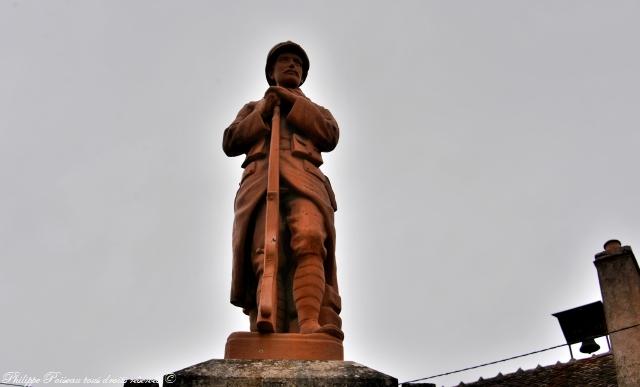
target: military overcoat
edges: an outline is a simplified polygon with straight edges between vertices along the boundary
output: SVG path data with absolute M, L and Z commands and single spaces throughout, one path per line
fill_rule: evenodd
M 288 112 L 283 112 L 281 122 L 280 181 L 290 189 L 312 200 L 323 214 L 327 235 L 325 246 L 327 253 L 324 264 L 326 285 L 323 306 L 331 305 L 337 315 L 340 310 L 340 299 L 336 274 L 334 212 L 338 209 L 330 182 L 319 168 L 322 163 L 321 152 L 328 152 L 334 149 L 337 144 L 339 136 L 338 126 L 332 114 L 326 109 L 310 101 L 299 89 L 291 90 L 298 96 Z M 253 228 L 252 224 L 257 208 L 265 202 L 267 182 L 268 158 L 270 135 L 270 124 L 265 121 L 255 107 L 258 101 L 248 103 L 241 109 L 233 123 L 223 132 L 223 150 L 229 156 L 247 155 L 242 165 L 244 169 L 234 203 L 235 216 L 234 220 L 232 244 L 233 255 L 231 297 L 231 303 L 242 308 L 246 313 L 256 306 L 256 281 L 251 264 L 251 244 Z

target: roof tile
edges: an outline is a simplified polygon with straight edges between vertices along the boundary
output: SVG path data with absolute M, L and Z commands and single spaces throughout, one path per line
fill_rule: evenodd
M 571 360 L 566 363 L 557 362 L 556 364 L 544 367 L 539 365 L 534 369 L 524 371 L 520 367 L 516 372 L 504 375 L 500 373 L 495 377 L 487 379 L 481 378 L 477 381 L 466 384 L 458 384 L 469 387 L 528 387 L 532 386 L 543 387 L 569 387 L 578 386 L 601 387 L 617 387 L 616 375 L 613 356 L 610 352 L 602 355 L 595 355 L 589 358 L 577 360 Z

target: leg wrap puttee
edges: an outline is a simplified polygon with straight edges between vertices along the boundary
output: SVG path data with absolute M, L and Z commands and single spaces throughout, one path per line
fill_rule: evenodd
M 298 258 L 293 281 L 293 295 L 298 317 L 298 321 L 301 333 L 311 333 L 319 328 L 318 319 L 325 288 L 325 280 L 322 256 L 309 254 Z

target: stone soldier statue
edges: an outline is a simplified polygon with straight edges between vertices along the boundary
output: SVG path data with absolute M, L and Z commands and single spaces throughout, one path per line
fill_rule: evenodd
M 233 258 L 231 303 L 241 308 L 250 318 L 251 332 L 264 331 L 256 322 L 262 277 L 265 270 L 265 207 L 270 146 L 271 120 L 275 107 L 279 106 L 280 127 L 279 153 L 279 212 L 281 241 L 277 267 L 277 323 L 273 331 L 284 333 L 325 333 L 342 341 L 340 312 L 341 306 L 336 274 L 334 212 L 337 208 L 333 191 L 328 179 L 319 168 L 323 161 L 321 153 L 333 150 L 337 144 L 339 135 L 338 125 L 330 112 L 307 98 L 299 88 L 305 81 L 310 65 L 306 52 L 298 44 L 288 41 L 276 45 L 268 53 L 265 70 L 265 75 L 270 86 L 261 100 L 248 103 L 241 109 L 233 123 L 223 132 L 223 151 L 230 157 L 244 154 L 243 172 L 234 205 L 235 215 L 233 230 Z

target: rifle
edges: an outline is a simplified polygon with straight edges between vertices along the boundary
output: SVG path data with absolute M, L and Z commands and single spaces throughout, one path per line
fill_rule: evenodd
M 268 174 L 266 200 L 265 238 L 264 249 L 264 266 L 258 303 L 257 327 L 259 332 L 268 333 L 275 332 L 276 328 L 278 304 L 277 282 L 279 251 L 279 231 L 280 221 L 279 204 L 280 186 L 279 181 L 280 135 L 280 106 L 275 105 L 272 117 L 270 147 L 268 163 Z

